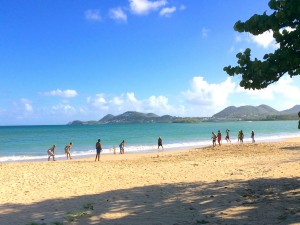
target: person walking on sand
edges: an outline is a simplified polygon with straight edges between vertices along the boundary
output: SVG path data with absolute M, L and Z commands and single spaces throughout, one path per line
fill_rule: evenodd
M 231 142 L 229 134 L 230 130 L 228 129 L 226 129 L 226 135 L 225 139 L 227 142 L 228 144 L 228 140 L 231 144 Z
M 48 161 L 50 161 L 50 158 L 53 157 L 53 161 L 56 161 L 54 157 L 55 157 L 54 152 L 56 148 L 56 145 L 53 145 L 52 147 L 47 150 L 48 156 Z
M 218 130 L 217 137 L 217 139 L 219 146 L 221 145 L 222 135 L 220 131 L 221 130 Z
M 98 158 L 98 162 L 100 159 L 100 154 L 102 150 L 101 140 L 99 138 L 96 144 L 96 153 L 95 162 Z
M 70 152 L 70 150 L 73 144 L 72 143 L 71 141 L 66 147 L 65 145 L 65 153 L 67 157 L 68 160 L 70 157 L 70 161 L 72 158 Z
M 120 154 L 124 154 L 125 141 L 123 139 L 122 141 L 119 145 L 120 150 Z
M 162 149 L 163 149 L 162 138 L 160 136 L 158 139 L 158 150 L 161 145 Z
M 215 133 L 213 131 L 212 133 L 212 137 L 211 137 L 213 145 L 214 148 L 216 145 L 216 141 L 217 137 Z
M 255 137 L 255 135 L 253 130 L 252 129 L 251 135 L 252 143 L 255 143 L 254 135 Z

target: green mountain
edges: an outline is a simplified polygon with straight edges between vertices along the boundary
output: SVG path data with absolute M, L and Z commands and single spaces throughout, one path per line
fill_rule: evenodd
M 139 123 L 182 123 L 201 122 L 203 118 L 195 117 L 176 117 L 168 115 L 160 116 L 157 115 L 153 113 L 144 113 L 132 111 L 129 111 L 122 114 L 115 116 L 111 114 L 108 114 L 98 121 L 84 121 L 76 120 L 72 122 L 68 123 L 68 125 L 72 125 L 93 124 L 120 124 Z
M 300 106 L 298 105 L 294 106 L 293 108 L 282 111 L 278 111 L 269 106 L 265 105 L 253 106 L 246 105 L 248 106 L 243 106 L 239 107 L 231 106 L 226 108 L 218 113 L 214 114 L 211 119 L 212 120 L 220 120 L 224 121 L 229 120 L 289 120 L 298 119 L 297 115 L 300 110 Z
M 226 121 L 249 120 L 298 120 L 298 113 L 300 110 L 300 105 L 296 105 L 288 110 L 278 111 L 269 106 L 265 105 L 253 106 L 247 105 L 239 107 L 230 106 L 219 112 L 215 114 L 211 117 L 177 117 L 168 115 L 160 116 L 153 113 L 145 113 L 130 111 L 124 113 L 116 116 L 109 114 L 105 116 L 101 119 L 97 121 L 85 121 L 75 120 L 67 124 L 69 125 L 97 124 L 118 124 L 141 123 L 190 123 L 206 121 Z

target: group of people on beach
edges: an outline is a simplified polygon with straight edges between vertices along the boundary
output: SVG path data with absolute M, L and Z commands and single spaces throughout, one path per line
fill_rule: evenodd
M 220 146 L 221 144 L 222 139 L 222 135 L 219 129 L 216 135 L 213 131 L 212 133 L 212 137 L 211 137 L 213 145 L 214 148 L 216 145 L 216 140 Z M 239 130 L 238 133 L 238 143 L 243 143 L 244 135 L 243 131 L 241 130 Z M 230 130 L 228 129 L 226 129 L 226 135 L 225 139 L 226 141 L 231 143 L 230 137 L 229 132 L 230 134 Z M 253 129 L 251 132 L 251 135 L 252 143 L 255 143 L 254 135 L 255 136 Z
M 95 162 L 96 160 L 100 161 L 100 153 L 102 152 L 102 148 L 101 139 L 98 139 L 95 146 L 96 152 Z M 47 151 L 48 157 L 48 162 L 52 156 L 54 162 L 55 160 L 56 162 L 55 158 L 55 154 L 54 154 L 56 147 L 56 145 L 54 145 L 48 149 Z M 72 159 L 71 155 L 70 150 L 73 145 L 73 144 L 71 141 L 69 144 L 65 146 L 64 150 L 67 157 L 67 159 Z M 124 154 L 126 152 L 124 151 L 125 145 L 125 140 L 122 140 L 120 144 L 119 143 L 120 154 Z M 160 136 L 158 139 L 158 150 L 161 146 L 163 150 L 162 139 Z M 114 154 L 116 153 L 115 150 L 115 146 L 114 149 Z
M 54 152 L 56 148 L 56 145 L 55 144 L 47 150 L 48 158 L 48 162 L 52 156 L 53 160 L 53 161 L 57 161 L 55 160 L 55 156 Z M 71 159 L 70 160 L 72 159 L 71 155 L 70 150 L 73 144 L 72 143 L 71 141 L 70 143 L 66 145 L 64 149 L 65 151 L 65 153 L 67 157 L 67 159 Z

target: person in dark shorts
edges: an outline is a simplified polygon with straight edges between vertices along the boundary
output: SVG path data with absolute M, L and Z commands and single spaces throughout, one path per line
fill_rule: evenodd
M 96 153 L 95 162 L 98 158 L 98 162 L 100 159 L 100 154 L 102 150 L 101 140 L 99 138 L 96 144 Z
M 216 146 L 216 142 L 217 136 L 213 131 L 212 133 L 212 137 L 211 137 L 213 145 L 214 148 Z
M 120 154 L 124 154 L 125 141 L 123 139 L 122 141 L 119 145 L 120 150 Z
M 163 150 L 162 139 L 160 136 L 158 139 L 158 150 L 160 146 L 161 147 L 162 147 Z

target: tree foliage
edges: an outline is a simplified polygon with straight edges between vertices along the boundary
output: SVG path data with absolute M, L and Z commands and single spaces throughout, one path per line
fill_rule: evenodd
M 223 68 L 230 76 L 241 74 L 242 78 L 240 85 L 246 89 L 260 89 L 265 88 L 269 85 L 279 80 L 286 72 L 291 77 L 295 76 L 300 74 L 300 30 L 299 26 L 300 14 L 300 0 L 270 0 L 268 5 L 273 12 L 271 15 L 267 15 L 265 11 L 262 15 L 254 14 L 251 18 L 244 22 L 239 21 L 235 23 L 234 30 L 241 32 L 248 32 L 254 35 L 258 35 L 267 32 L 273 32 L 273 36 L 275 40 L 279 45 L 279 48 L 272 53 L 268 53 L 264 55 L 263 60 L 255 59 L 251 60 L 251 49 L 247 48 L 243 53 L 236 54 L 238 66 L 229 66 Z

